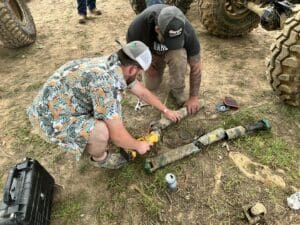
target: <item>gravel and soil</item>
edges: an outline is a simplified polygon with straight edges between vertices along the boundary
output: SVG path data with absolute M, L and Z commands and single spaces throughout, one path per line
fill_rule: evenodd
M 115 40 L 125 43 L 126 29 L 135 15 L 127 0 L 112 1 L 98 0 L 98 7 L 103 11 L 100 17 L 91 17 L 86 25 L 79 25 L 76 10 L 76 1 L 70 0 L 32 0 L 28 4 L 36 24 L 37 32 L 37 41 L 31 46 L 16 50 L 11 50 L 0 47 L 0 186 L 4 186 L 9 168 L 27 156 L 38 159 L 55 178 L 57 184 L 52 211 L 51 225 L 72 224 L 88 225 L 103 224 L 166 224 L 241 225 L 248 224 L 243 213 L 243 206 L 260 201 L 266 207 L 265 224 L 276 225 L 300 225 L 300 214 L 287 206 L 286 197 L 300 189 L 300 113 L 299 109 L 284 105 L 275 96 L 266 77 L 265 59 L 278 32 L 267 32 L 259 27 L 243 38 L 222 39 L 209 35 L 200 22 L 196 3 L 193 4 L 187 16 L 195 28 L 201 42 L 203 67 L 203 77 L 200 96 L 206 103 L 206 107 L 197 114 L 164 131 L 162 142 L 157 145 L 150 154 L 155 155 L 164 148 L 173 148 L 190 142 L 197 136 L 220 127 L 228 128 L 239 125 L 245 125 L 265 117 L 272 123 L 272 130 L 228 142 L 220 142 L 208 147 L 198 154 L 177 162 L 151 175 L 144 174 L 142 158 L 118 171 L 99 170 L 88 165 L 85 159 L 76 162 L 73 156 L 46 142 L 33 133 L 26 114 L 26 109 L 50 74 L 66 61 L 78 58 L 106 55 L 120 48 Z M 143 108 L 141 112 L 135 113 L 134 108 L 137 99 L 128 93 L 123 101 L 126 128 L 136 137 L 146 133 L 151 122 L 160 118 L 159 112 L 150 107 Z M 215 107 L 226 95 L 236 99 L 240 106 L 239 110 L 220 114 L 215 111 Z M 178 181 L 178 191 L 171 193 L 166 192 L 164 177 L 167 172 L 175 173 Z M 162 90 L 166 90 L 168 74 L 166 72 Z M 160 97 L 163 101 L 166 97 L 166 91 L 161 91 Z M 188 75 L 186 81 L 188 87 Z

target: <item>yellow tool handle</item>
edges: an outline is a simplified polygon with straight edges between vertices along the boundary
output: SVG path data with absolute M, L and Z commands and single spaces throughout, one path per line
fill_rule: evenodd
M 157 143 L 159 140 L 159 134 L 157 132 L 153 131 L 148 134 L 137 139 L 137 140 L 142 141 L 146 141 L 150 143 Z M 134 160 L 137 156 L 137 152 L 135 150 L 127 149 L 122 149 L 121 153 L 122 153 L 125 158 L 129 161 L 130 161 Z
M 141 137 L 137 139 L 141 141 L 145 141 L 155 144 L 153 143 L 157 143 L 159 140 L 159 136 L 157 132 L 153 131 L 150 132 L 150 133 L 142 137 Z

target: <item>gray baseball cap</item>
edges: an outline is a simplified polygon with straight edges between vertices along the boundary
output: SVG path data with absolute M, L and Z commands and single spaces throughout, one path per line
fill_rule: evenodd
M 157 24 L 164 38 L 164 43 L 168 48 L 169 50 L 173 50 L 182 48 L 184 44 L 184 35 L 185 17 L 181 10 L 174 6 L 169 6 L 162 9 L 158 17 L 158 24 Z
M 138 63 L 141 67 L 145 71 L 150 67 L 152 59 L 152 57 L 151 53 L 149 49 L 143 42 L 139 41 L 134 41 L 127 43 L 122 49 L 127 56 Z

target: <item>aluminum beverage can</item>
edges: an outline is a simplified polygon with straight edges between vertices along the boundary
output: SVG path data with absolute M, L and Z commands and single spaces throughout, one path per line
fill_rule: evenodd
M 170 191 L 175 191 L 177 188 L 177 183 L 175 175 L 171 173 L 167 173 L 169 174 L 166 174 L 165 179 L 167 187 Z

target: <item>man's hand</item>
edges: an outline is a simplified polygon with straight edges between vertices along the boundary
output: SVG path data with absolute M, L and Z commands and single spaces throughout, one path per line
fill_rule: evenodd
M 193 114 L 199 111 L 200 107 L 199 101 L 197 96 L 193 96 L 191 97 L 186 101 L 184 105 L 187 107 L 187 110 L 189 114 Z
M 164 116 L 174 122 L 179 121 L 180 119 L 180 113 L 175 111 L 170 110 L 160 101 L 158 97 L 153 94 L 138 81 L 136 81 L 135 85 L 129 90 L 134 94 L 140 99 L 148 103 L 164 113 Z
M 132 137 L 125 128 L 121 119 L 120 118 L 116 118 L 114 119 L 110 119 L 104 120 L 104 121 L 108 128 L 110 136 L 110 139 L 118 146 L 124 149 L 131 149 L 136 151 L 140 154 L 144 154 L 148 151 L 150 150 L 151 143 L 144 141 L 140 141 Z
M 154 144 L 149 142 L 144 141 L 140 141 L 138 147 L 136 149 L 137 152 L 142 155 L 149 151 L 151 146 Z
M 164 112 L 164 116 L 170 120 L 174 122 L 180 121 L 181 117 L 180 113 L 178 111 L 168 110 L 170 109 L 165 109 Z

